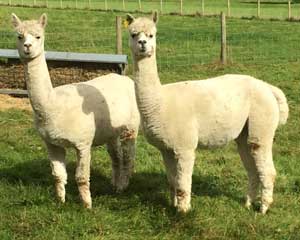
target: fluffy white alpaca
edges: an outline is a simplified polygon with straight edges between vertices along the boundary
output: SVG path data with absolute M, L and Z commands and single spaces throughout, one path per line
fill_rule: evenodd
M 65 164 L 65 148 L 72 147 L 76 149 L 78 161 L 76 172 L 76 179 L 81 198 L 85 207 L 91 208 L 92 204 L 89 186 L 90 170 L 91 146 L 106 144 L 112 160 L 112 184 L 120 191 L 127 187 L 132 170 L 135 151 L 135 140 L 137 136 L 139 124 L 139 114 L 136 104 L 133 81 L 127 77 L 114 74 L 99 77 L 90 81 L 76 84 L 71 84 L 53 88 L 50 79 L 44 53 L 44 29 L 48 18 L 43 14 L 38 21 L 21 21 L 16 15 L 12 13 L 12 23 L 17 33 L 17 46 L 20 57 L 25 67 L 26 82 L 30 100 L 34 112 L 35 126 L 46 144 L 51 162 L 52 172 L 56 182 L 56 193 L 61 202 L 65 202 L 65 185 L 67 181 L 67 174 Z
M 142 17 L 136 19 L 128 13 L 127 20 L 129 24 L 130 41 L 135 71 L 135 85 L 137 101 L 145 133 L 147 140 L 161 151 L 164 161 L 171 190 L 171 197 L 173 205 L 181 212 L 187 212 L 190 208 L 192 174 L 195 157 L 195 148 L 204 147 L 222 146 L 232 140 L 236 140 L 241 158 L 249 176 L 249 186 L 246 203 L 247 208 L 255 200 L 259 183 L 262 187 L 261 205 L 261 212 L 265 213 L 273 200 L 273 187 L 276 173 L 272 158 L 272 145 L 275 131 L 279 124 L 284 124 L 288 116 L 288 106 L 285 96 L 281 90 L 264 82 L 249 76 L 241 75 L 226 75 L 206 80 L 188 81 L 171 84 L 161 85 L 158 75 L 156 59 L 156 33 L 157 13 L 153 13 L 152 19 Z

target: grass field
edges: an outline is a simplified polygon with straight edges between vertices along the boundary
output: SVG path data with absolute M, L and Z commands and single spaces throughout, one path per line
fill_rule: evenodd
M 179 0 L 156 0 L 87 0 L 0 0 L 0 4 L 5 4 L 29 6 L 47 6 L 50 8 L 68 8 L 91 9 L 102 9 L 128 11 L 144 11 L 148 12 L 154 9 L 160 10 L 164 13 L 181 13 L 181 5 Z M 202 1 L 204 1 L 204 14 L 208 15 L 215 14 L 219 14 L 221 10 L 227 12 L 227 0 L 183 0 L 182 10 L 183 14 L 194 14 L 197 12 L 202 13 Z M 288 0 L 265 0 L 261 2 L 260 18 L 277 18 L 284 19 L 288 17 Z M 236 17 L 246 17 L 257 16 L 257 0 L 230 0 L 230 8 L 231 16 Z M 297 18 L 300 16 L 300 7 L 299 0 L 292 1 L 292 17 Z
M 282 88 L 288 97 L 291 112 L 288 124 L 278 130 L 274 145 L 274 160 L 278 175 L 275 190 L 275 201 L 270 211 L 266 216 L 262 216 L 255 210 L 248 211 L 243 206 L 244 196 L 247 186 L 247 176 L 241 164 L 234 143 L 222 149 L 204 150 L 198 151 L 193 178 L 192 211 L 184 216 L 179 215 L 171 208 L 165 171 L 159 153 L 147 143 L 142 135 L 139 137 L 135 172 L 128 190 L 121 194 L 115 194 L 112 190 L 110 179 L 111 170 L 110 161 L 104 147 L 94 149 L 92 157 L 91 188 L 94 208 L 90 211 L 81 208 L 74 177 L 75 167 L 74 152 L 68 152 L 68 162 L 69 182 L 67 186 L 67 201 L 65 205 L 58 204 L 55 198 L 51 172 L 44 146 L 32 125 L 32 114 L 25 110 L 12 109 L 0 111 L 0 240 L 23 239 L 37 240 L 46 239 L 81 239 L 85 240 L 102 239 L 227 239 L 300 240 L 300 87 L 300 50 L 299 46 L 300 24 L 281 21 L 248 20 L 230 19 L 228 23 L 231 63 L 225 67 L 218 64 L 219 46 L 218 42 L 219 22 L 218 18 L 197 18 L 173 16 L 161 16 L 158 28 L 158 54 L 161 80 L 165 83 L 187 79 L 204 78 L 230 72 L 248 74 L 266 81 Z M 14 48 L 14 36 L 10 28 L 10 13 L 15 12 L 22 18 L 38 17 L 42 12 L 47 12 L 49 19 L 47 30 L 46 49 L 91 52 L 114 52 L 114 13 L 83 11 L 1 7 L 0 12 L 0 48 L 7 47 Z M 124 31 L 124 50 L 128 53 L 126 29 Z

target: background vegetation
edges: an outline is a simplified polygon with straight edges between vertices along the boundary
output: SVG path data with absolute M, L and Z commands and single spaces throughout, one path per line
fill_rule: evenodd
M 158 52 L 160 75 L 162 82 L 166 83 L 189 79 L 199 79 L 229 73 L 240 73 L 252 75 L 282 88 L 286 94 L 289 101 L 291 113 L 288 123 L 277 131 L 274 147 L 274 160 L 278 174 L 275 191 L 275 202 L 266 216 L 261 216 L 255 209 L 248 211 L 243 206 L 247 184 L 247 178 L 233 143 L 223 149 L 203 150 L 198 152 L 194 171 L 193 182 L 192 211 L 185 216 L 179 215 L 169 205 L 169 194 L 165 172 L 159 153 L 147 143 L 142 135 L 138 139 L 136 163 L 136 170 L 128 190 L 121 194 L 115 194 L 112 190 L 110 179 L 111 170 L 110 161 L 104 147 L 94 149 L 92 159 L 91 188 L 94 208 L 90 211 L 83 209 L 80 203 L 74 177 L 75 167 L 74 152 L 68 152 L 68 163 L 69 181 L 67 187 L 67 202 L 63 206 L 56 202 L 50 168 L 44 146 L 33 127 L 31 112 L 15 109 L 0 111 L 0 240 L 21 239 L 87 239 L 246 239 L 285 239 L 296 240 L 300 239 L 300 124 L 300 100 L 299 23 L 276 21 L 237 19 L 229 19 L 228 26 L 229 51 L 231 63 L 224 67 L 218 63 L 219 55 L 219 18 L 215 17 L 206 18 L 171 16 L 161 16 L 158 28 Z M 14 12 L 23 19 L 38 18 L 42 12 L 47 12 L 49 19 L 46 38 L 46 50 L 114 53 L 114 18 L 116 13 L 91 11 L 1 7 L 0 12 L 0 48 L 14 48 L 14 35 L 10 25 L 10 13 Z M 128 53 L 126 29 L 124 29 L 124 51 Z

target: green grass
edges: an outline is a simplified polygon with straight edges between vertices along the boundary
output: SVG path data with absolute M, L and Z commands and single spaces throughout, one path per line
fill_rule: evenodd
M 31 114 L 25 111 L 15 110 L 0 111 L 0 240 L 23 239 L 37 240 L 46 239 L 81 239 L 85 240 L 102 239 L 226 239 L 300 240 L 300 138 L 300 92 L 299 85 L 300 79 L 299 42 L 300 24 L 281 21 L 244 20 L 230 19 L 228 23 L 229 50 L 231 63 L 225 67 L 218 64 L 219 52 L 219 18 L 197 18 L 173 16 L 161 16 L 158 28 L 158 56 L 161 80 L 165 83 L 187 79 L 202 78 L 228 73 L 240 73 L 252 75 L 282 88 L 287 95 L 291 111 L 288 123 L 277 131 L 274 147 L 274 161 L 278 174 L 275 190 L 275 201 L 270 211 L 265 217 L 253 210 L 249 211 L 242 206 L 247 185 L 247 177 L 237 154 L 235 144 L 230 144 L 226 148 L 198 151 L 193 178 L 192 211 L 185 216 L 179 215 L 171 208 L 166 177 L 160 154 L 146 142 L 143 136 L 139 137 L 135 172 L 128 190 L 121 194 L 115 194 L 110 183 L 111 168 L 109 159 L 104 147 L 94 149 L 92 155 L 91 188 L 94 208 L 90 211 L 82 209 L 74 178 L 75 167 L 74 152 L 68 152 L 68 162 L 69 182 L 67 186 L 67 201 L 65 205 L 61 205 L 56 201 L 49 163 L 43 144 L 33 127 Z M 43 12 L 47 12 L 49 17 L 46 40 L 46 49 L 65 51 L 100 52 L 110 53 L 114 51 L 114 13 L 74 10 L 62 10 L 0 7 L 0 47 L 14 47 L 14 35 L 10 26 L 10 13 L 15 12 L 23 19 L 36 18 Z M 128 53 L 126 29 L 124 31 L 124 51 Z
M 8 5 L 9 4 L 13 5 L 34 6 L 45 6 L 48 4 L 48 8 L 68 8 L 113 10 L 126 11 L 144 11 L 148 12 L 156 9 L 168 14 L 169 13 L 180 13 L 181 9 L 180 0 L 163 0 L 161 5 L 161 0 L 140 0 L 141 4 L 141 8 L 140 10 L 139 0 L 125 0 L 123 5 L 123 0 L 107 0 L 107 5 L 105 5 L 105 0 L 48 0 L 0 0 L 0 4 Z M 288 0 L 266 0 L 261 2 L 260 18 L 275 18 L 286 19 L 288 16 Z M 231 12 L 231 16 L 236 17 L 248 17 L 257 16 L 257 0 L 230 0 Z M 204 0 L 204 14 L 209 15 L 218 14 L 222 11 L 227 12 L 227 0 Z M 201 0 L 183 0 L 183 9 L 182 7 L 183 14 L 194 14 L 197 12 L 202 14 L 202 4 Z M 299 0 L 292 1 L 292 17 L 299 17 Z

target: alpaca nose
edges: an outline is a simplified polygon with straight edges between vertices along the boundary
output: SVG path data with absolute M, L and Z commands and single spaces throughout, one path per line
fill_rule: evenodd
M 30 43 L 24 43 L 24 47 L 29 48 L 33 45 Z
M 146 44 L 146 40 L 140 40 L 137 42 L 143 46 Z

